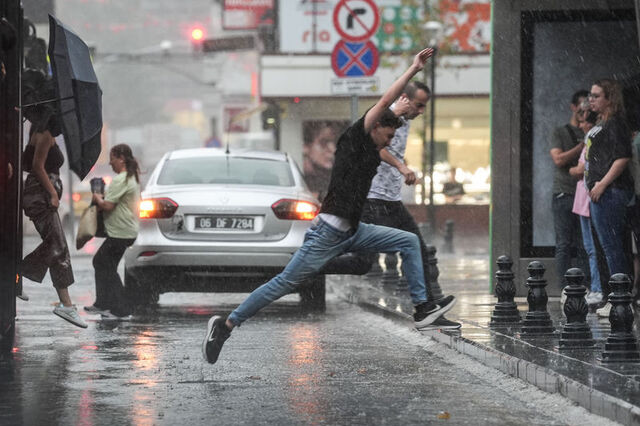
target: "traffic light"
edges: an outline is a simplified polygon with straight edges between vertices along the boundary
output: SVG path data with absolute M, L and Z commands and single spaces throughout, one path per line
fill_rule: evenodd
M 189 30 L 189 37 L 192 45 L 195 51 L 200 51 L 202 48 L 202 44 L 206 37 L 206 32 L 203 26 L 199 25 L 193 25 Z
M 202 27 L 195 27 L 193 29 L 192 27 L 190 34 L 192 42 L 197 43 L 199 43 L 203 41 L 205 37 L 205 33 Z
M 261 115 L 262 121 L 262 125 L 264 130 L 274 129 L 279 127 L 280 121 L 281 108 L 277 104 L 269 102 L 266 107 L 266 109 L 262 111 Z

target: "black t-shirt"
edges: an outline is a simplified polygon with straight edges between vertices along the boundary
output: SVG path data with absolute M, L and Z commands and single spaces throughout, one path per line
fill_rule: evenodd
M 331 175 L 331 169 L 327 169 L 319 167 L 314 167 L 313 170 L 305 174 L 304 178 L 310 191 L 318 194 L 317 197 L 320 202 L 322 202 L 326 195 Z
M 64 162 L 64 157 L 57 143 L 54 143 L 49 150 L 45 162 L 44 167 L 46 172 L 49 173 L 59 174 L 60 169 Z M 35 153 L 35 145 L 31 144 L 28 144 L 24 151 L 22 159 L 23 161 L 23 170 L 31 173 L 33 160 Z
M 569 124 L 554 129 L 551 140 L 551 149 L 556 148 L 563 152 L 569 151 L 584 140 L 584 134 L 582 130 Z M 563 193 L 570 194 L 575 194 L 576 182 L 578 180 L 570 175 L 569 169 L 577 165 L 579 156 L 577 156 L 570 162 L 563 166 L 556 166 L 554 169 L 553 188 L 552 190 L 553 194 Z
M 445 182 L 443 185 L 443 189 L 442 191 L 445 196 L 453 196 L 464 195 L 465 193 L 464 188 L 462 183 L 456 182 Z
M 611 167 L 614 161 L 621 158 L 632 158 L 631 135 L 629 127 L 622 117 L 614 116 L 604 123 L 600 123 L 589 131 L 586 144 L 587 145 L 586 158 L 587 162 L 585 172 L 585 177 L 588 189 L 592 189 L 596 182 L 602 180 Z M 625 168 L 621 174 L 611 183 L 612 187 L 627 189 L 633 189 L 633 182 L 628 168 Z
M 338 140 L 333 169 L 327 195 L 322 204 L 320 212 L 334 215 L 348 220 L 353 228 L 357 228 L 372 180 L 381 161 L 379 153 L 371 137 L 364 129 L 364 115 L 343 133 Z

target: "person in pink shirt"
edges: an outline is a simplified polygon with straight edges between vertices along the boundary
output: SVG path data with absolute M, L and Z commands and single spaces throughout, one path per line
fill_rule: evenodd
M 580 155 L 578 165 L 569 169 L 570 175 L 581 179 L 577 182 L 576 187 L 572 212 L 579 216 L 582 234 L 584 248 L 588 256 L 591 277 L 590 290 L 586 297 L 588 305 L 598 305 L 603 299 L 603 295 L 599 271 L 595 245 L 591 228 L 591 223 L 589 205 L 590 198 L 588 189 L 583 178 L 586 159 L 585 160 L 586 143 Z M 585 134 L 585 142 L 589 132 L 595 125 L 598 117 L 597 113 L 584 109 L 584 120 L 579 122 L 579 126 Z

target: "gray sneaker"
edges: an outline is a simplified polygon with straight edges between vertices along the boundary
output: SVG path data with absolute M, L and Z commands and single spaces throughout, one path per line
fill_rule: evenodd
M 114 314 L 109 310 L 107 310 L 101 312 L 101 319 L 103 320 L 124 321 L 131 321 L 133 317 L 130 315 L 119 316 Z
M 449 320 L 443 316 L 440 316 L 429 325 L 420 328 L 421 331 L 432 330 L 453 330 L 461 328 L 461 323 Z
M 87 312 L 93 314 L 101 314 L 108 311 L 95 306 L 95 303 L 94 305 L 86 306 L 85 305 L 83 309 Z
M 81 318 L 75 306 L 66 307 L 61 304 L 55 306 L 53 312 L 54 314 L 79 327 L 83 328 L 87 328 L 88 326 Z

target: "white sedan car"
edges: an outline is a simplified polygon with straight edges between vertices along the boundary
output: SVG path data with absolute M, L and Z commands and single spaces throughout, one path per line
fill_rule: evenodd
M 135 242 L 125 253 L 125 285 L 133 303 L 137 306 L 157 303 L 160 294 L 164 292 L 250 292 L 280 272 L 303 242 L 305 233 L 319 209 L 318 202 L 309 191 L 297 166 L 287 154 L 274 151 L 235 151 L 227 154 L 223 149 L 203 148 L 172 151 L 164 155 L 154 170 L 142 194 L 140 206 L 140 232 Z M 311 279 L 300 288 L 301 304 L 315 310 L 323 310 L 325 306 L 325 277 L 320 275 Z

